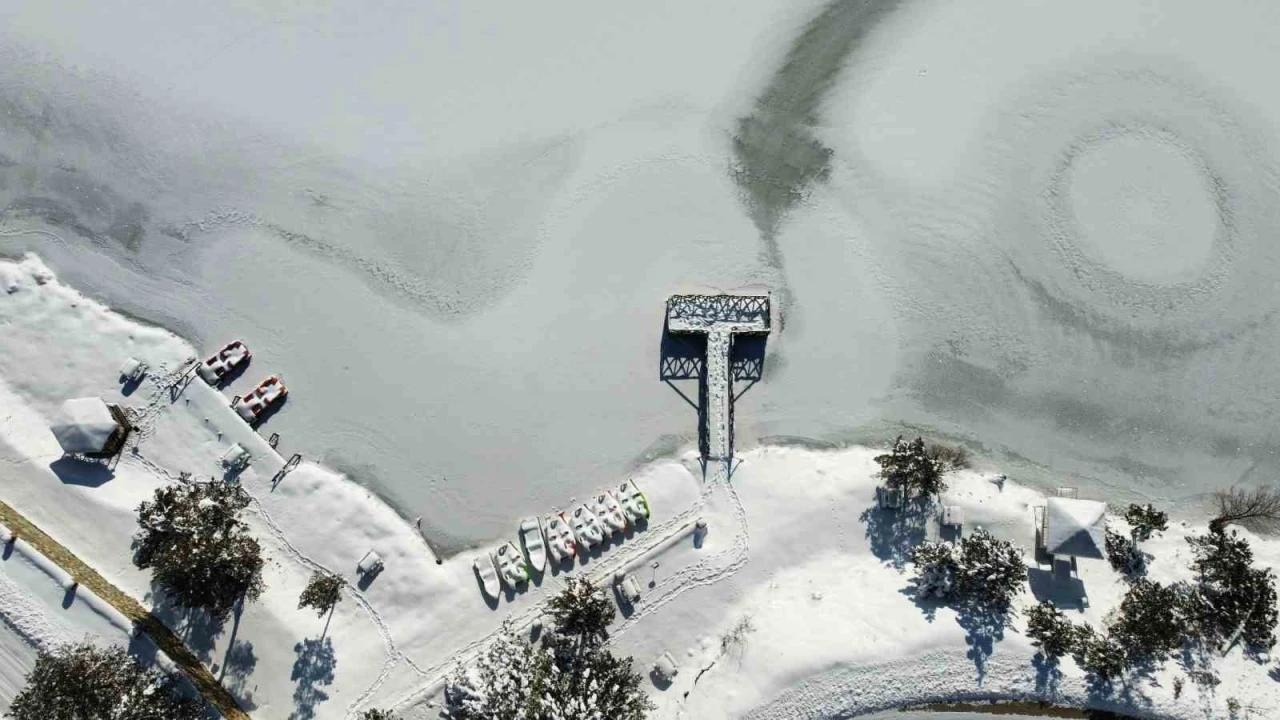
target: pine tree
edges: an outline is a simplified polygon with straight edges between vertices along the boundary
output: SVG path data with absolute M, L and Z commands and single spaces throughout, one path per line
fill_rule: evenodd
M 362 712 L 358 717 L 358 720 L 399 720 L 390 710 L 371 709 Z
M 323 616 L 332 610 L 341 599 L 341 590 L 346 584 L 345 580 L 335 575 L 326 572 L 315 571 L 300 597 L 298 608 L 311 607 L 317 611 L 318 616 Z
M 632 658 L 619 659 L 601 648 L 593 648 L 571 668 L 554 665 L 541 717 L 557 720 L 643 720 L 653 705 L 641 687 L 641 676 L 631 670 Z
M 216 618 L 226 618 L 241 599 L 255 600 L 263 590 L 261 549 L 257 540 L 249 535 L 247 526 L 238 515 L 251 502 L 247 492 L 238 485 L 221 482 L 188 485 L 170 485 L 157 489 L 153 501 L 142 503 L 138 509 L 139 531 L 134 535 L 135 563 L 140 569 L 153 569 L 153 578 L 165 587 L 170 597 L 182 606 L 203 608 Z
M 446 718 L 459 720 L 642 720 L 652 706 L 641 685 L 642 677 L 633 671 L 631 658 L 619 659 L 599 645 L 580 644 L 576 639 L 561 635 L 544 636 L 542 647 L 534 646 L 513 634 L 508 626 L 471 666 L 455 670 L 445 687 Z M 564 647 L 572 647 L 574 652 L 563 652 Z
M 1182 614 L 1183 602 L 1178 590 L 1144 579 L 1137 579 L 1130 586 L 1116 613 L 1116 618 L 1110 627 L 1110 635 L 1124 649 L 1128 664 L 1159 658 L 1181 646 L 1186 638 L 1186 623 Z
M 1054 659 L 1068 655 L 1075 651 L 1082 637 L 1082 630 L 1074 625 L 1058 607 L 1051 600 L 1044 600 L 1026 611 L 1027 625 L 1027 636 L 1033 640 L 1046 658 Z
M 1090 629 L 1086 629 L 1079 640 L 1074 656 L 1077 663 L 1086 673 L 1103 682 L 1108 682 L 1123 675 L 1128 668 L 1127 654 L 1124 649 L 1115 639 L 1105 635 L 1100 635 Z
M 40 653 L 23 689 L 14 698 L 7 715 L 15 720 L 199 720 L 206 717 L 201 703 L 184 696 L 178 681 L 156 669 L 144 669 L 120 646 L 101 649 L 89 642 L 58 647 L 53 651 Z
M 551 653 L 515 637 L 509 626 L 505 624 L 503 630 L 470 668 L 459 667 L 446 685 L 446 704 L 451 720 L 533 720 L 542 717 L 540 709 L 548 691 L 546 684 L 553 671 L 553 657 Z
M 587 645 L 593 646 L 607 638 L 607 629 L 616 616 L 615 606 L 604 593 L 585 577 L 576 576 L 569 579 L 565 590 L 552 599 L 549 604 L 549 612 L 559 634 L 574 638 Z
M 915 492 L 922 496 L 936 496 L 946 490 L 941 463 L 930 454 L 921 437 L 908 442 L 900 435 L 895 441 L 890 453 L 877 456 L 874 460 L 881 466 L 880 474 L 890 488 L 901 488 L 906 493 Z
M 1014 597 L 1023 591 L 1026 578 L 1026 566 L 1017 547 L 1010 542 L 997 539 L 984 530 L 979 529 L 958 543 L 944 542 L 925 542 L 912 549 L 912 558 L 916 574 L 915 583 L 917 598 L 931 597 L 963 603 L 997 613 L 1006 613 Z
M 996 539 L 983 529 L 978 529 L 960 541 L 960 573 L 957 584 L 957 591 L 970 602 L 975 602 L 993 611 L 1001 613 L 1007 612 L 1014 597 L 1023 591 L 1027 575 L 1027 570 L 1019 549 L 1010 542 Z
M 1212 641 L 1229 644 L 1239 639 L 1251 647 L 1270 648 L 1277 642 L 1274 633 L 1278 621 L 1275 576 L 1272 570 L 1252 567 L 1253 553 L 1248 543 L 1233 530 L 1229 534 L 1223 530 L 1211 530 L 1207 535 L 1187 538 L 1195 557 L 1192 566 L 1199 578 L 1198 625 Z

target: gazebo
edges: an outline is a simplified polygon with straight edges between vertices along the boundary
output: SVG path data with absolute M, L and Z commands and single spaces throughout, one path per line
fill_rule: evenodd
M 1085 558 L 1102 559 L 1105 555 L 1106 506 L 1103 502 L 1084 500 L 1068 497 L 1050 497 L 1044 508 L 1037 508 L 1037 524 L 1038 546 L 1043 551 L 1056 557 Z
M 117 406 L 108 404 L 100 398 L 80 398 L 68 400 L 62 404 L 50 426 L 51 431 L 65 452 L 70 455 L 83 455 L 93 457 L 109 457 L 115 455 L 122 447 L 131 427 L 122 410 Z

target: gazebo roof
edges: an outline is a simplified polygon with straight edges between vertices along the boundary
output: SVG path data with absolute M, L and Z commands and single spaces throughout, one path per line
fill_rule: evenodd
M 102 452 L 120 426 L 105 402 L 100 398 L 79 398 L 65 401 L 59 409 L 50 426 L 52 432 L 64 451 L 73 454 L 88 454 Z
M 1106 521 L 1106 505 L 1102 502 L 1059 497 L 1047 499 L 1044 543 L 1046 552 L 1058 555 L 1100 559 L 1104 557 Z

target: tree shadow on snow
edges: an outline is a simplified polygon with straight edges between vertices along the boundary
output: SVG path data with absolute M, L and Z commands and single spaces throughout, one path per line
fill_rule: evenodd
M 1064 676 L 1060 668 L 1058 659 L 1046 657 L 1042 652 L 1038 652 L 1032 659 L 1032 664 L 1036 671 L 1036 691 L 1038 695 L 1051 701 L 1058 699 L 1060 682 Z
M 865 536 L 869 542 L 871 551 L 876 557 L 901 571 L 909 560 L 912 549 L 926 539 L 928 519 L 933 511 L 933 502 L 914 497 L 897 510 L 884 509 L 874 506 L 864 510 L 859 519 L 865 523 Z
M 329 698 L 328 693 L 320 688 L 333 684 L 336 658 L 330 639 L 326 637 L 321 639 L 306 639 L 295 645 L 296 660 L 293 666 L 291 677 L 297 684 L 294 694 L 295 711 L 289 716 L 289 720 L 314 720 L 316 706 Z
M 213 653 L 217 639 L 222 633 L 226 622 L 199 608 L 190 608 L 179 605 L 167 595 L 159 584 L 153 582 L 150 597 L 153 602 L 153 613 L 180 638 L 183 642 L 202 662 L 209 663 L 213 660 Z M 237 612 L 237 625 L 239 612 Z
M 957 609 L 957 623 L 966 631 L 965 642 L 970 647 L 966 655 L 974 664 L 977 674 L 977 682 L 980 687 L 985 679 L 986 662 L 993 652 L 995 643 L 1003 639 L 1005 627 L 1009 616 L 1004 612 L 995 612 L 986 608 L 963 606 Z
M 225 688 L 248 710 L 254 709 L 253 695 L 248 686 L 250 677 L 256 668 L 258 660 L 252 643 L 245 640 L 236 640 L 231 643 L 224 659 L 219 679 Z

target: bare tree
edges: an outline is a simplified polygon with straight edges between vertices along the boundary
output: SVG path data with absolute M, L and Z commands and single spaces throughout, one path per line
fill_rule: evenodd
M 1264 486 L 1250 489 L 1235 487 L 1228 490 L 1215 491 L 1213 501 L 1218 513 L 1210 523 L 1210 530 L 1220 531 L 1228 524 L 1237 524 L 1256 532 L 1266 532 L 1280 529 L 1280 486 Z

